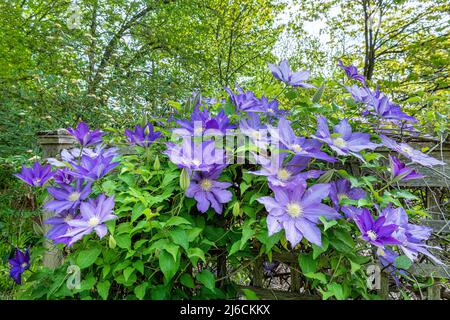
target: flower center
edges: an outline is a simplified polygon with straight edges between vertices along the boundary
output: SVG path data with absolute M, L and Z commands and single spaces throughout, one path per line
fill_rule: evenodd
M 98 225 L 100 221 L 98 217 L 94 217 L 90 218 L 88 222 L 89 226 L 94 227 Z
M 269 113 L 274 113 L 274 110 L 272 108 L 268 108 L 267 111 Z
M 79 200 L 81 195 L 79 192 L 74 192 L 70 194 L 68 199 L 70 200 L 68 201 L 74 202 Z
M 201 134 L 203 132 L 203 128 L 201 127 L 197 127 L 194 129 L 194 133 L 197 135 Z
M 411 154 L 412 150 L 413 149 L 407 146 L 402 146 L 401 149 L 404 153 L 409 154 L 407 155 Z
M 28 263 L 26 262 L 22 263 L 21 266 L 22 268 L 26 268 L 28 265 Z
M 339 137 L 335 139 L 334 138 L 333 143 L 334 145 L 341 148 L 347 146 L 347 143 L 343 138 Z
M 288 203 L 286 207 L 288 213 L 291 217 L 295 218 L 303 214 L 303 209 L 300 205 L 299 203 L 295 202 L 290 202 L 292 203 Z
M 200 184 L 201 188 L 205 191 L 209 191 L 211 189 L 212 185 L 212 181 L 209 179 L 205 179 L 201 180 Z
M 379 247 L 377 249 L 377 254 L 380 256 L 384 257 L 385 255 L 385 250 L 383 248 Z
M 338 200 L 342 200 L 343 199 L 348 198 L 347 194 L 343 193 L 339 193 L 338 196 L 337 194 Z
M 255 130 L 255 131 L 252 132 L 252 137 L 255 139 L 261 139 L 262 136 L 260 132 Z
M 367 235 L 369 238 L 370 239 L 373 241 L 377 240 L 378 236 L 376 232 L 372 230 L 368 230 L 370 231 L 367 231 Z
M 36 184 L 40 184 L 42 180 L 40 179 L 42 178 L 37 178 L 34 180 Z
M 197 159 L 195 159 L 192 161 L 195 166 L 199 166 L 201 163 L 201 161 Z
M 300 152 L 302 151 L 302 147 L 298 144 L 295 144 L 291 145 L 291 148 L 296 152 Z
M 279 169 L 277 173 L 277 178 L 280 180 L 284 181 L 288 180 L 291 176 L 291 173 L 287 170 L 283 168 L 281 169 Z
M 65 222 L 71 221 L 73 218 L 74 217 L 70 214 L 68 214 L 64 219 Z

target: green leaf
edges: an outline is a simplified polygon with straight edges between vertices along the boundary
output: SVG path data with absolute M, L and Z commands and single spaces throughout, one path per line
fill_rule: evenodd
M 176 260 L 178 255 L 179 250 L 179 246 L 178 246 L 173 243 L 167 242 L 167 244 L 166 242 L 162 248 L 163 249 L 170 253 L 173 257 L 174 260 Z
M 159 262 L 160 268 L 162 272 L 164 275 L 165 281 L 166 283 L 170 281 L 176 273 L 178 269 L 178 265 L 177 265 L 176 261 L 171 254 L 164 250 L 161 250 L 159 256 Z
M 319 220 L 322 222 L 324 226 L 324 231 L 328 230 L 328 229 L 337 224 L 337 222 L 338 221 L 334 220 L 327 221 L 325 217 L 321 216 L 320 215 Z
M 242 250 L 244 247 L 247 241 L 254 235 L 255 231 L 255 230 L 252 229 L 251 226 L 255 221 L 256 220 L 250 219 L 245 221 L 243 227 L 242 232 L 242 236 L 239 249 Z
M 131 239 L 130 235 L 125 233 L 126 234 L 121 234 L 116 236 L 115 238 L 117 246 L 120 248 L 125 249 L 131 249 Z
M 194 265 L 196 265 L 198 261 L 198 259 L 200 259 L 204 262 L 206 263 L 206 261 L 203 250 L 199 248 L 189 248 L 188 251 L 188 257 Z
M 92 248 L 94 249 L 84 250 L 79 252 L 76 262 L 78 266 L 82 269 L 86 268 L 92 265 L 96 260 L 100 254 L 101 253 L 101 249 L 97 248 Z
M 311 279 L 315 279 L 320 281 L 322 283 L 327 283 L 327 280 L 326 275 L 320 272 L 316 273 L 312 272 L 308 273 L 305 273 L 304 276 Z
M 165 227 L 181 225 L 182 224 L 191 224 L 187 219 L 177 216 L 173 216 L 165 223 Z
M 190 288 L 194 288 L 195 286 L 194 280 L 190 274 L 185 273 L 180 276 L 180 280 L 181 284 L 182 284 L 186 287 Z
M 127 267 L 123 272 L 124 278 L 126 282 L 127 282 L 130 277 L 133 273 L 135 269 L 134 267 Z
M 113 195 L 116 188 L 116 186 L 114 182 L 110 180 L 106 180 L 106 181 L 102 183 L 102 190 L 108 195 Z
M 98 284 L 96 286 L 96 287 L 99 294 L 103 300 L 107 300 L 111 283 L 107 280 L 96 283 Z
M 242 291 L 244 294 L 246 298 L 246 300 L 260 300 L 259 298 L 253 290 L 247 289 L 242 289 Z
M 139 260 L 133 263 L 133 267 L 137 270 L 143 275 L 144 273 L 144 264 L 142 260 Z
M 317 266 L 317 261 L 313 259 L 312 253 L 311 253 L 307 255 L 305 254 L 300 254 L 298 258 L 299 263 L 301 270 L 304 274 L 315 273 Z
M 139 300 L 142 300 L 145 296 L 146 290 L 148 286 L 148 283 L 146 282 L 143 283 L 135 287 L 134 292 L 136 296 Z
M 412 262 L 408 257 L 404 255 L 399 255 L 401 256 L 396 257 L 395 262 L 396 263 L 394 263 L 397 268 L 407 270 L 412 266 Z
M 196 276 L 197 280 L 201 283 L 207 288 L 211 290 L 213 290 L 215 287 L 215 278 L 213 274 L 208 270 L 204 269 L 200 274 L 199 272 Z
M 179 245 L 185 249 L 186 251 L 189 247 L 189 240 L 187 232 L 185 230 L 177 228 L 177 229 L 172 230 L 170 231 L 170 235 L 174 243 Z
M 313 259 L 315 259 L 321 254 L 327 251 L 329 244 L 328 238 L 326 236 L 322 236 L 322 247 L 320 247 L 314 244 L 312 244 L 313 250 Z
M 241 247 L 241 240 L 237 240 L 239 241 L 234 242 L 232 245 L 228 254 L 228 256 L 230 256 L 239 251 Z

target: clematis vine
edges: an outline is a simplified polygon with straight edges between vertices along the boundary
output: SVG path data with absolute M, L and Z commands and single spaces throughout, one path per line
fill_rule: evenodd
M 30 265 L 30 257 L 29 248 L 24 252 L 17 248 L 16 249 L 13 258 L 9 259 L 9 263 L 11 267 L 10 270 L 10 277 L 14 280 L 16 284 L 21 284 L 21 279 L 22 275 L 25 271 L 29 269 Z
M 398 226 L 394 223 L 385 225 L 386 217 L 381 216 L 374 220 L 372 215 L 367 208 L 363 208 L 360 214 L 353 216 L 353 218 L 362 234 L 361 237 L 364 240 L 374 245 L 379 247 L 383 247 L 386 245 L 393 245 L 401 243 L 393 237 L 393 233 L 397 230 Z
M 339 66 L 345 71 L 346 75 L 349 79 L 352 79 L 360 82 L 364 85 L 366 85 L 365 78 L 363 75 L 358 74 L 357 68 L 353 65 L 345 66 L 342 61 L 342 60 L 339 59 L 338 62 L 339 62 Z
M 408 167 L 397 158 L 394 156 L 389 155 L 390 166 L 391 170 L 391 179 L 395 180 L 396 181 L 404 181 L 424 178 L 424 176 L 419 173 L 418 173 L 412 168 Z
M 313 158 L 324 160 L 328 162 L 336 162 L 336 159 L 330 156 L 321 150 L 322 145 L 319 141 L 302 137 L 297 137 L 294 132 L 291 126 L 291 122 L 282 117 L 279 121 L 277 128 L 269 126 L 269 131 L 271 135 L 271 139 L 273 144 L 281 143 L 280 148 L 285 149 L 292 151 L 295 155 L 304 157 Z
M 217 214 L 222 214 L 223 208 L 223 204 L 228 203 L 232 198 L 232 193 L 226 189 L 232 185 L 231 183 L 218 181 L 221 173 L 225 166 L 216 166 L 208 172 L 204 172 L 198 171 L 193 173 L 190 185 L 186 192 L 186 197 L 193 198 L 197 201 L 197 208 L 200 212 L 205 213 L 209 207 L 213 208 Z
M 370 133 L 352 132 L 352 128 L 346 119 L 341 120 L 340 123 L 333 128 L 333 134 L 330 133 L 327 123 L 327 119 L 323 116 L 318 116 L 318 124 L 317 133 L 313 137 L 329 145 L 331 149 L 335 151 L 339 155 L 346 155 L 351 154 L 364 161 L 362 157 L 358 152 L 365 149 L 369 149 L 372 150 L 380 146 L 379 145 L 371 142 L 370 139 Z
M 55 173 L 51 171 L 51 166 L 49 165 L 41 166 L 36 160 L 31 168 L 23 166 L 20 173 L 13 175 L 26 183 L 34 187 L 41 187 L 48 181 L 53 178 Z
M 150 147 L 153 142 L 161 136 L 161 132 L 155 132 L 152 123 L 148 123 L 143 127 L 136 125 L 134 131 L 126 129 L 125 134 L 129 143 L 133 145 L 136 145 L 147 148 Z
M 308 241 L 322 247 L 321 236 L 321 232 L 317 225 L 321 216 L 327 219 L 335 219 L 341 217 L 336 210 L 326 205 L 321 203 L 322 199 L 328 196 L 330 188 L 329 184 L 318 184 L 311 186 L 308 190 L 305 180 L 297 180 L 295 184 L 291 184 L 285 187 L 271 186 L 275 197 L 261 197 L 256 200 L 264 205 L 268 212 L 267 221 L 269 236 L 284 229 L 287 239 L 293 248 L 297 244 L 305 237 Z
M 107 197 L 103 194 L 100 194 L 95 200 L 91 199 L 87 202 L 83 202 L 80 207 L 80 218 L 67 221 L 67 223 L 71 228 L 63 235 L 59 238 L 69 238 L 68 245 L 72 245 L 85 236 L 95 231 L 99 238 L 101 239 L 107 234 L 107 228 L 104 223 L 111 220 L 117 219 L 117 217 L 112 211 L 115 204 L 114 197 Z
M 70 134 L 76 138 L 81 146 L 86 147 L 94 145 L 96 145 L 102 142 L 102 137 L 105 133 L 98 130 L 90 131 L 88 126 L 85 122 L 80 122 L 77 127 L 76 129 L 70 128 L 72 127 L 67 128 L 67 130 Z
M 401 154 L 412 161 L 419 164 L 430 167 L 436 165 L 445 165 L 445 163 L 427 155 L 419 151 L 414 149 L 406 143 L 398 143 L 391 139 L 386 136 L 379 134 L 380 137 L 383 145 L 384 145 L 388 148 Z
M 88 198 L 92 191 L 91 188 L 91 183 L 84 184 L 84 179 L 78 179 L 75 186 L 69 185 L 61 185 L 60 188 L 56 187 L 51 187 L 47 188 L 48 193 L 54 197 L 54 200 L 47 202 L 44 206 L 45 209 L 56 213 L 60 213 L 66 210 L 73 211 L 78 209 L 82 201 Z
M 284 59 L 279 65 L 269 63 L 269 68 L 276 79 L 294 87 L 315 88 L 315 86 L 305 82 L 310 78 L 310 71 L 305 71 L 293 72 L 289 66 L 288 60 Z
M 331 188 L 329 196 L 335 208 L 339 210 L 339 204 L 340 200 L 346 198 L 354 200 L 358 200 L 366 197 L 366 193 L 363 189 L 359 188 L 352 188 L 350 182 L 346 179 L 341 179 L 330 183 Z

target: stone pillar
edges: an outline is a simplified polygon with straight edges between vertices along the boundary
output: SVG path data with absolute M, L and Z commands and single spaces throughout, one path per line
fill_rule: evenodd
M 64 129 L 56 129 L 58 130 L 38 132 L 37 137 L 37 141 L 42 149 L 44 158 L 59 158 L 62 150 L 73 148 L 77 140 Z M 45 239 L 44 244 L 46 251 L 43 256 L 43 266 L 52 269 L 54 269 L 61 265 L 63 261 L 63 252 L 54 245 L 52 241 Z M 43 211 L 42 215 L 43 217 L 43 221 L 52 216 L 52 212 Z M 42 228 L 46 234 L 51 226 L 44 224 Z M 47 202 L 50 199 L 46 199 Z

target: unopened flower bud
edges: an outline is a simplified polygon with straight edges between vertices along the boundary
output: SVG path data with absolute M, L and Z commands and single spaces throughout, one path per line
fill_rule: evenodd
M 189 174 L 187 170 L 185 169 L 184 168 L 181 172 L 180 177 L 180 185 L 181 189 L 185 191 L 186 190 L 189 188 L 190 183 Z

